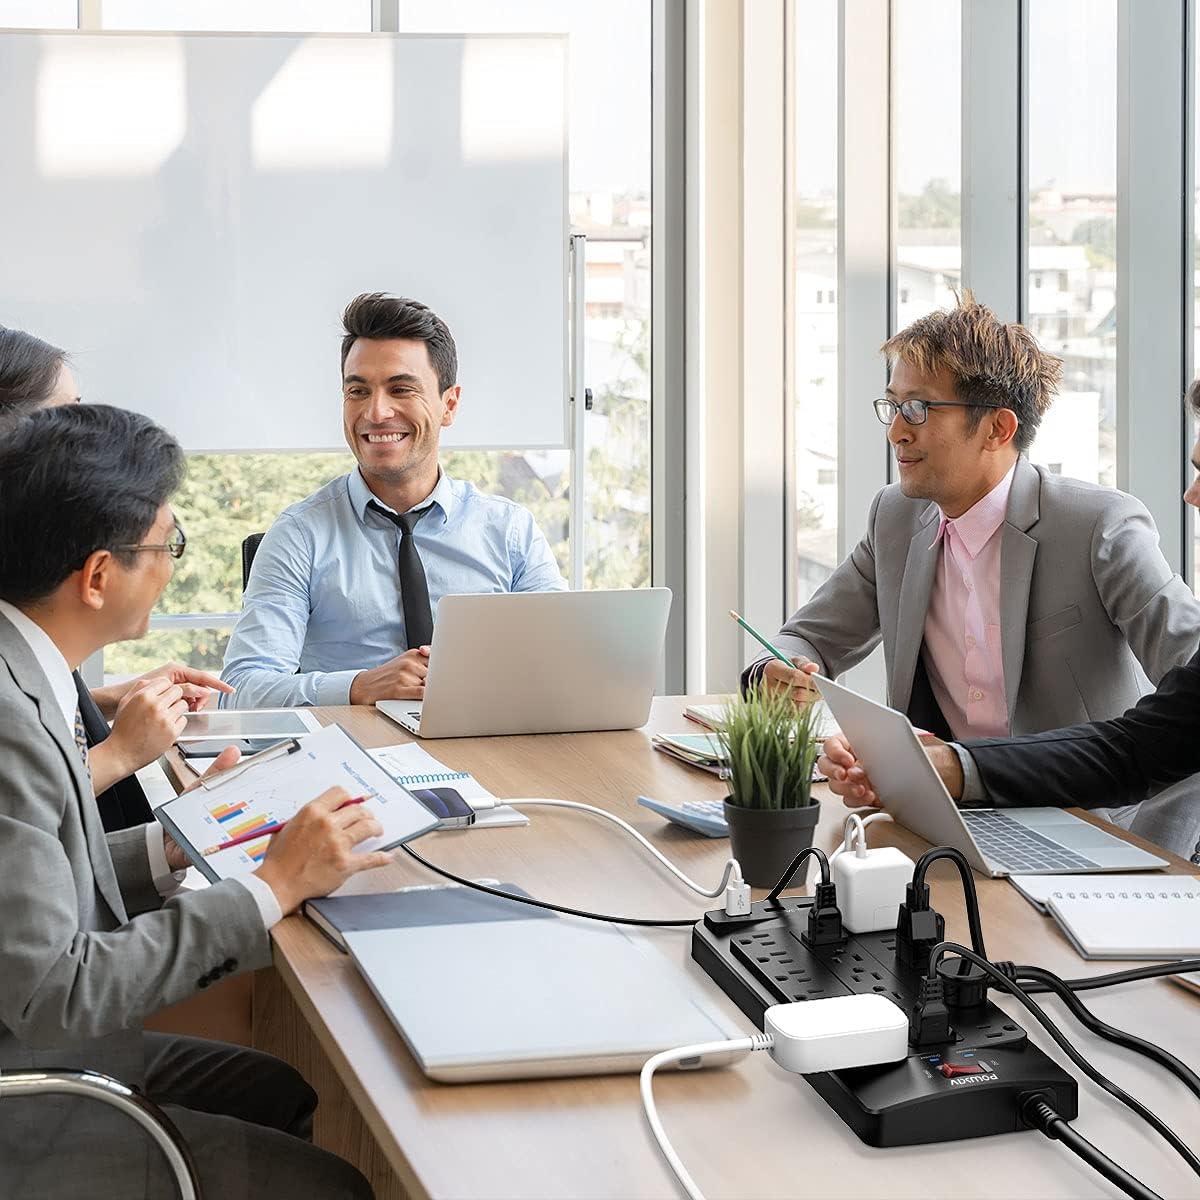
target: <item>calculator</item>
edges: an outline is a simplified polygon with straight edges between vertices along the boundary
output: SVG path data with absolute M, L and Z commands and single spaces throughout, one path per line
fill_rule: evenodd
M 723 801 L 686 802 L 680 805 L 673 805 L 639 795 L 637 803 L 675 823 L 710 838 L 729 837 L 729 830 L 725 818 Z

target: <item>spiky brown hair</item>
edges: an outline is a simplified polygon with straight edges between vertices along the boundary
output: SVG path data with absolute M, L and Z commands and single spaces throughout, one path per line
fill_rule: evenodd
M 959 400 L 982 406 L 968 412 L 968 429 L 973 431 L 983 418 L 983 407 L 997 406 L 1011 409 L 1020 424 L 1013 443 L 1019 451 L 1031 445 L 1039 424 L 1057 392 L 1062 373 L 1062 360 L 1043 351 L 1032 334 L 1018 323 L 1004 323 L 987 307 L 977 302 L 970 290 L 965 290 L 952 310 L 939 310 L 921 318 L 886 341 L 881 348 L 891 365 L 900 360 L 923 374 L 951 373 Z
M 1186 402 L 1192 413 L 1195 417 L 1200 417 L 1200 378 L 1196 378 L 1188 387 L 1185 397 Z

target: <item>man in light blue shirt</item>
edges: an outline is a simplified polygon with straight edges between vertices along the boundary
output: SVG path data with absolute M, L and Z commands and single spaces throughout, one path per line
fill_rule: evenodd
M 359 466 L 283 512 L 259 545 L 238 622 L 225 655 L 223 678 L 237 689 L 221 702 L 227 707 L 370 704 L 378 699 L 422 699 L 437 603 L 446 594 L 561 590 L 566 587 L 549 544 L 529 512 L 509 500 L 479 492 L 471 483 L 451 479 L 438 466 L 440 431 L 453 423 L 460 397 L 454 341 L 445 323 L 422 303 L 373 293 L 357 297 L 345 310 L 342 349 L 344 433 Z

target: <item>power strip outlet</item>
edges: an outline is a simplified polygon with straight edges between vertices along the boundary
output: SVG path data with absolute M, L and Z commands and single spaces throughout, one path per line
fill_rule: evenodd
M 1028 1094 L 1041 1094 L 1068 1121 L 1078 1114 L 1077 1082 L 1028 1040 L 1024 1029 L 989 1000 L 975 1008 L 951 1010 L 952 1039 L 942 1045 L 911 1052 L 902 1062 L 805 1075 L 806 1079 L 865 1143 L 878 1147 L 933 1143 L 1025 1129 L 1019 1107 Z M 807 926 L 808 898 L 788 898 L 781 904 L 756 903 L 748 915 L 731 918 L 721 910 L 707 915 L 693 930 L 692 956 L 760 1029 L 766 1009 L 776 1004 L 856 994 L 877 994 L 893 1001 L 907 1014 L 915 1002 L 920 976 L 897 961 L 894 931 L 849 935 L 842 945 L 809 949 L 800 938 Z

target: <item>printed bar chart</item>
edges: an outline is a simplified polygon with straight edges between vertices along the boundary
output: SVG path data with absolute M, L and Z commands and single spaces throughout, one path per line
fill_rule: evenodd
M 241 813 L 245 811 L 247 803 L 244 799 L 230 803 L 219 803 L 209 806 L 209 813 L 217 822 L 223 824 L 234 819 Z
M 228 835 L 232 839 L 265 827 L 274 823 L 270 815 L 261 813 L 250 818 L 229 826 L 225 831 Z

